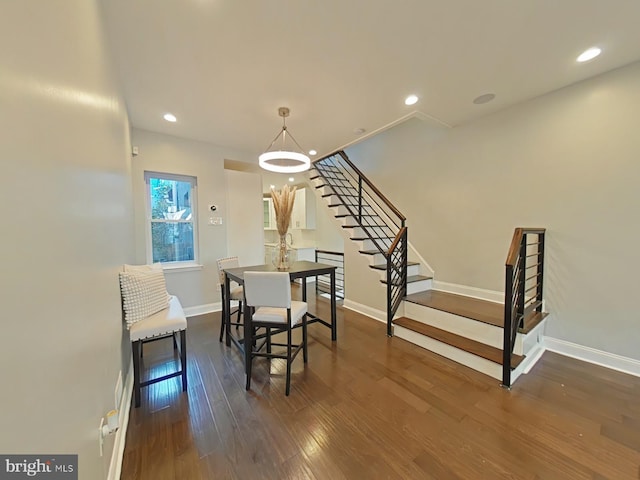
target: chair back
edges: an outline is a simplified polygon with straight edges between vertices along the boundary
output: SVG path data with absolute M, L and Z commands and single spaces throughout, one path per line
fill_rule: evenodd
M 237 256 L 232 256 L 234 257 L 230 257 L 222 258 L 217 260 L 217 264 L 219 280 L 219 283 L 221 286 L 224 285 L 225 279 L 224 269 L 235 268 L 239 267 L 239 261 Z
M 285 272 L 254 272 L 248 271 L 244 273 L 244 288 L 246 304 L 253 307 L 266 307 L 291 308 L 291 290 L 289 273 Z

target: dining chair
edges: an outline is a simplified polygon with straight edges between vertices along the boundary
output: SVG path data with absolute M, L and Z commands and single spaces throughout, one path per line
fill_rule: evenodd
M 250 309 L 245 313 L 251 313 L 249 319 L 251 328 L 244 328 L 250 338 L 245 339 L 245 348 L 250 348 L 246 370 L 246 389 L 250 390 L 252 363 L 254 357 L 279 358 L 286 360 L 286 396 L 290 393 L 291 364 L 299 352 L 303 350 L 304 364 L 308 361 L 307 340 L 307 302 L 291 301 L 291 289 L 289 272 L 256 272 L 246 271 L 244 275 L 245 308 Z M 292 329 L 302 321 L 302 342 L 295 346 L 292 341 Z M 256 345 L 254 335 L 257 328 L 266 328 L 266 341 L 260 345 Z M 287 343 L 272 343 L 271 337 L 272 333 L 286 332 L 287 336 Z M 286 347 L 286 353 L 272 353 L 272 346 Z M 266 351 L 261 350 L 266 343 Z
M 240 266 L 239 261 L 237 256 L 218 259 L 217 263 L 219 283 L 221 289 L 222 309 L 222 313 L 219 339 L 222 343 L 225 331 L 226 307 L 227 302 L 225 296 L 225 276 L 224 269 L 235 268 Z M 231 322 L 231 325 L 235 325 L 237 330 L 242 324 L 242 309 L 244 297 L 243 287 L 235 284 L 230 287 L 230 300 L 238 301 L 238 307 L 236 312 L 230 312 L 230 316 L 237 312 L 237 318 L 236 322 Z

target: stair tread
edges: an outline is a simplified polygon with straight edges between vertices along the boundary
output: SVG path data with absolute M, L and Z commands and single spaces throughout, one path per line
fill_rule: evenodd
M 471 339 L 457 335 L 417 321 L 403 317 L 394 320 L 394 324 L 408 329 L 429 337 L 457 348 L 463 350 L 501 365 L 503 364 L 503 351 L 499 349 Z M 525 357 L 519 355 L 511 354 L 511 368 L 514 369 L 523 361 Z
M 386 264 L 378 264 L 376 265 L 370 265 L 370 268 L 378 270 L 386 270 L 387 267 Z M 419 262 L 411 261 L 407 261 L 407 266 L 412 266 L 419 265 Z
M 549 315 L 545 312 L 533 312 L 525 319 L 523 328 L 520 328 L 519 331 L 523 333 L 528 333 L 536 327 L 543 320 Z
M 500 303 L 496 303 L 471 297 L 444 292 L 436 290 L 430 290 L 423 292 L 419 292 L 406 296 L 404 300 L 438 310 L 443 311 L 489 324 L 503 328 L 504 322 L 504 305 Z
M 342 228 L 354 228 L 358 227 L 364 229 L 376 229 L 389 228 L 385 225 L 367 225 L 356 224 L 352 225 L 342 225 Z
M 434 278 L 430 276 L 418 275 L 410 275 L 412 276 L 407 276 L 407 283 L 414 283 L 420 281 L 428 280 L 432 280 Z M 381 283 L 386 284 L 387 282 L 384 279 L 379 281 L 381 281 Z
M 353 237 L 350 239 L 355 241 L 374 240 L 383 240 L 381 239 L 388 240 L 393 240 L 393 237 Z

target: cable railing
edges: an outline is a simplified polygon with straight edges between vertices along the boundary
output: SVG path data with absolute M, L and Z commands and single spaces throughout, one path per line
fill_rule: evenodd
M 315 250 L 315 262 L 336 266 L 335 277 L 335 292 L 336 298 L 344 300 L 344 253 L 340 252 L 324 250 Z M 330 275 L 321 275 L 316 277 L 316 295 L 329 296 L 331 292 Z
M 393 317 L 406 293 L 407 287 L 407 254 L 408 250 L 407 229 L 405 225 L 406 218 L 349 159 L 344 151 L 340 151 L 315 161 L 313 165 L 325 186 L 330 187 L 330 206 L 343 207 L 343 212 L 337 216 L 352 217 L 360 229 L 353 239 L 370 243 L 376 251 L 384 256 L 386 263 L 387 307 L 387 335 L 392 336 L 392 323 Z
M 518 330 L 523 327 L 526 320 L 537 313 L 542 313 L 543 303 L 543 293 L 545 232 L 545 228 L 516 228 L 512 240 L 506 262 L 505 287 L 503 355 L 503 374 L 502 387 L 511 388 L 511 359 Z

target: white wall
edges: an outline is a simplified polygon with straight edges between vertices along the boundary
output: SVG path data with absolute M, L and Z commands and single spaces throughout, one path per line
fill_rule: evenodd
M 255 265 L 264 263 L 264 242 L 262 188 L 262 179 L 259 174 L 253 173 L 225 170 L 228 208 L 227 223 L 227 252 L 229 256 L 238 256 L 241 265 Z
M 504 263 L 514 227 L 547 227 L 547 248 L 545 298 L 552 317 L 546 335 L 640 360 L 636 299 L 637 273 L 640 262 L 638 210 L 640 206 L 640 136 L 637 131 L 640 119 L 640 64 L 635 64 L 541 97 L 455 129 L 434 129 L 415 119 L 348 149 L 350 158 L 408 218 L 409 239 L 436 271 L 436 280 L 494 290 L 504 290 Z M 365 301 L 367 290 L 349 291 L 355 301 Z
M 3 1 L 0 19 L 0 154 L 3 178 L 0 199 L 4 214 L 0 247 L 0 295 L 3 343 L 0 352 L 1 403 L 0 416 L 0 453 L 78 454 L 81 478 L 104 479 L 113 446 L 110 442 L 102 460 L 98 453 L 98 426 L 101 417 L 114 407 L 114 390 L 119 371 L 129 367 L 129 341 L 123 333 L 117 272 L 123 263 L 133 261 L 133 243 L 128 123 L 125 108 L 114 81 L 102 33 L 96 1 L 43 2 L 38 0 Z
M 220 290 L 218 285 L 216 259 L 227 256 L 227 242 L 229 222 L 246 222 L 244 218 L 230 218 L 229 214 L 224 165 L 225 157 L 245 162 L 252 158 L 249 154 L 219 147 L 214 145 L 146 131 L 133 129 L 133 144 L 139 148 L 139 153 L 133 160 L 133 185 L 134 199 L 136 262 L 141 264 L 146 263 L 146 191 L 144 177 L 144 171 L 162 172 L 193 176 L 197 178 L 198 230 L 199 259 L 202 269 L 186 271 L 166 271 L 167 287 L 170 293 L 177 295 L 184 307 L 201 307 L 220 302 Z M 223 218 L 223 224 L 216 226 L 208 225 L 209 212 L 205 211 L 209 204 L 215 204 L 219 207 L 215 215 Z M 262 207 L 259 192 L 257 206 Z M 237 252 L 238 256 L 242 257 L 243 253 Z

